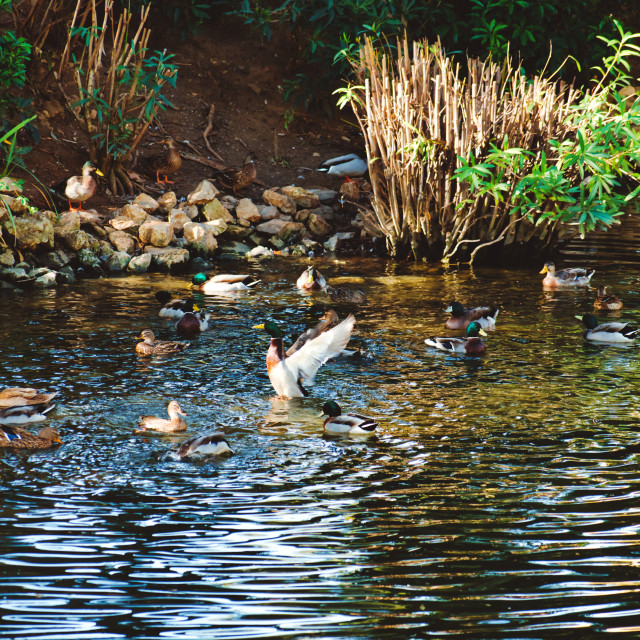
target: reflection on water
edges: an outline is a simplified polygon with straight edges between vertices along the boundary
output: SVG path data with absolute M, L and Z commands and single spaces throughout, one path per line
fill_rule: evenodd
M 463 270 L 356 260 L 326 261 L 317 262 L 325 275 L 366 288 L 370 304 L 355 310 L 359 331 L 351 342 L 361 353 L 329 363 L 320 371 L 309 399 L 275 400 L 263 363 L 269 337 L 251 327 L 269 316 L 286 325 L 288 342 L 315 322 L 329 304 L 325 297 L 300 295 L 293 284 L 305 265 L 301 262 L 271 262 L 258 267 L 261 287 L 251 294 L 201 299 L 212 314 L 211 330 L 194 339 L 187 351 L 169 359 L 139 359 L 133 349 L 141 329 L 151 327 L 161 339 L 176 339 L 172 325 L 157 316 L 156 290 L 184 291 L 189 277 L 156 275 L 82 282 L 72 288 L 3 296 L 0 325 L 4 336 L 1 383 L 60 390 L 58 407 L 49 422 L 59 430 L 65 443 L 55 451 L 0 454 L 2 556 L 0 637 L 40 639 L 149 638 L 416 638 L 420 637 L 505 638 L 593 637 L 607 633 L 639 635 L 640 446 L 637 435 L 638 346 L 585 345 L 575 314 L 590 311 L 596 290 L 542 292 L 538 264 L 527 270 Z M 501 311 L 484 359 L 452 356 L 426 348 L 423 337 L 443 333 L 444 309 L 455 298 L 469 304 L 499 304 Z M 380 425 L 375 439 L 323 438 L 321 408 L 327 398 L 337 398 L 344 409 L 374 416 Z M 193 464 L 171 460 L 167 454 L 188 436 L 215 430 L 224 431 L 236 455 Z M 624 299 L 624 319 L 639 322 L 640 270 L 632 265 L 619 270 L 604 262 L 593 279 Z M 164 415 L 170 398 L 178 399 L 188 415 L 189 432 L 180 435 L 132 434 L 140 414 Z M 350 308 L 336 307 L 343 318 Z

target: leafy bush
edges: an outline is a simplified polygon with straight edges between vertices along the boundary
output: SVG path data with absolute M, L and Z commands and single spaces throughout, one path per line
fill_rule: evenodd
M 26 39 L 19 37 L 12 29 L 0 33 L 0 118 L 6 117 L 11 108 L 20 104 L 12 91 L 16 88 L 23 87 L 25 83 L 27 67 L 31 53 L 31 46 Z M 0 11 L 11 11 L 11 0 L 0 0 Z

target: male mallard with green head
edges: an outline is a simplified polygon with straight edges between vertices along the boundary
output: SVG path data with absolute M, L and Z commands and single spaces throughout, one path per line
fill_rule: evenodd
M 352 413 L 343 415 L 340 407 L 337 402 L 330 400 L 323 405 L 323 414 L 328 416 L 324 422 L 324 431 L 331 434 L 356 435 L 372 435 L 378 425 L 372 418 Z
M 599 324 L 597 318 L 589 313 L 582 316 L 575 316 L 586 328 L 583 335 L 586 340 L 599 342 L 620 343 L 632 343 L 640 329 L 627 323 L 619 322 L 614 322 Z
M 428 345 L 444 351 L 466 355 L 483 355 L 486 351 L 486 347 L 479 336 L 485 336 L 487 335 L 478 322 L 474 321 L 468 325 L 466 332 L 466 338 L 443 338 L 437 337 L 425 339 L 425 343 Z
M 486 307 L 465 308 L 460 302 L 455 301 L 445 310 L 452 315 L 445 321 L 445 328 L 452 330 L 462 330 L 467 328 L 470 323 L 475 321 L 485 330 L 490 330 L 495 329 L 495 325 L 499 310 L 496 306 Z
M 82 203 L 86 201 L 94 195 L 97 189 L 97 183 L 92 174 L 94 172 L 98 175 L 103 176 L 102 172 L 98 170 L 92 162 L 88 161 L 82 166 L 82 176 L 72 176 L 66 181 L 65 194 L 69 202 L 69 211 L 82 211 Z M 77 210 L 73 208 L 72 202 L 78 202 Z
M 222 274 L 209 278 L 203 272 L 193 275 L 191 287 L 199 290 L 206 294 L 212 294 L 239 291 L 249 291 L 260 282 L 249 275 L 242 275 Z

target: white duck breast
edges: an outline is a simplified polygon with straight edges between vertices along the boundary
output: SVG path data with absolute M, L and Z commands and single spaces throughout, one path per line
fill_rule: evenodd
M 319 368 L 328 360 L 339 355 L 348 343 L 355 323 L 354 315 L 349 315 L 345 320 L 330 330 L 307 342 L 295 353 L 274 365 L 268 371 L 270 380 L 277 394 L 283 397 L 303 397 L 304 395 L 299 383 L 306 386 L 311 386 Z
M 194 437 L 182 443 L 174 455 L 180 459 L 196 456 L 214 456 L 233 453 L 229 446 L 227 441 L 222 433 L 215 433 L 206 435 Z
M 201 288 L 204 293 L 217 292 L 244 291 L 249 290 L 260 282 L 249 275 L 232 275 L 222 274 L 213 277 L 203 284 Z
M 354 434 L 369 435 L 373 433 L 378 424 L 372 419 L 356 414 L 347 414 L 330 418 L 325 423 L 324 427 L 326 432 L 331 433 L 346 434 L 344 433 Z
M 585 339 L 592 341 L 626 343 L 633 342 L 638 332 L 638 329 L 626 323 L 615 322 L 613 323 L 607 323 L 599 325 L 593 329 L 585 331 Z
M 55 405 L 44 406 L 16 406 L 0 410 L 0 425 L 22 425 L 32 423 L 37 423 L 46 420 L 47 416 L 46 414 L 55 408 Z
M 349 176 L 352 177 L 362 176 L 368 170 L 368 166 L 367 162 L 355 154 L 348 154 L 336 157 L 325 161 L 319 171 L 323 171 L 329 174 L 341 177 Z

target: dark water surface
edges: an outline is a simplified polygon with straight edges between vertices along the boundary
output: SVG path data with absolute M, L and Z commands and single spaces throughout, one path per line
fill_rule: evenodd
M 371 303 L 357 310 L 359 358 L 337 360 L 322 367 L 309 399 L 276 401 L 263 364 L 269 337 L 251 326 L 269 316 L 287 325 L 289 341 L 327 309 L 327 299 L 302 295 L 293 286 L 305 263 L 278 261 L 247 269 L 263 278 L 256 292 L 233 299 L 206 297 L 214 328 L 196 339 L 185 353 L 163 361 L 139 359 L 134 353 L 135 335 L 150 325 L 161 338 L 176 338 L 171 325 L 157 316 L 156 290 L 184 291 L 188 276 L 150 276 L 84 281 L 70 288 L 1 296 L 2 384 L 59 390 L 58 406 L 47 422 L 59 430 L 64 444 L 55 450 L 29 453 L 0 452 L 0 637 L 45 640 L 134 639 L 365 638 L 546 638 L 640 637 L 640 466 L 638 346 L 586 345 L 574 314 L 591 311 L 595 289 L 543 293 L 538 264 L 523 270 L 461 270 L 368 261 L 317 262 L 327 277 L 361 276 Z M 484 359 L 454 357 L 431 350 L 422 342 L 426 336 L 443 334 L 444 308 L 454 298 L 467 304 L 496 303 L 502 308 Z M 138 415 L 163 415 L 168 400 L 176 398 L 188 412 L 189 435 L 223 429 L 236 455 L 227 459 L 193 464 L 173 461 L 166 456 L 185 436 L 133 435 Z M 319 411 L 326 398 L 337 398 L 344 409 L 376 416 L 380 424 L 376 439 L 324 439 Z M 603 259 L 593 284 L 605 283 L 625 301 L 622 318 L 640 323 L 640 265 L 620 267 Z

